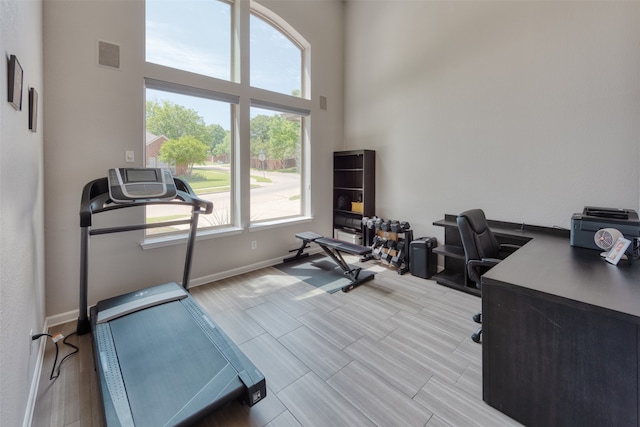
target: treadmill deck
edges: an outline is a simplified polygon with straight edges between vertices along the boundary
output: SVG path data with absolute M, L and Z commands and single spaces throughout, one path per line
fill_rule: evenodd
M 176 283 L 169 283 L 102 301 L 92 308 L 91 314 L 96 364 L 98 369 L 107 425 L 161 426 L 190 424 L 211 411 L 236 398 L 241 398 L 252 406 L 266 395 L 265 379 L 262 374 L 199 306 L 191 296 Z M 131 311 L 127 309 L 125 315 L 98 324 L 100 310 L 109 311 L 121 304 L 130 306 L 136 298 L 148 300 L 148 293 L 168 292 L 175 293 L 177 289 L 183 290 L 187 297 Z

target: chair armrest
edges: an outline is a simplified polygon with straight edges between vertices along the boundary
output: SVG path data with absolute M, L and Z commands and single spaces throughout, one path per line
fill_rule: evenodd
M 522 246 L 514 244 L 504 243 L 505 244 L 500 244 L 500 249 L 499 254 L 498 256 L 502 259 L 506 258 L 507 257 L 515 252 L 522 247 Z
M 480 260 L 471 260 L 467 263 L 469 268 L 482 267 L 492 267 L 496 265 L 503 260 L 495 258 L 494 258 L 484 258 Z
M 506 248 L 516 250 L 521 248 L 522 246 L 520 245 L 505 243 L 501 244 L 500 245 L 501 248 Z

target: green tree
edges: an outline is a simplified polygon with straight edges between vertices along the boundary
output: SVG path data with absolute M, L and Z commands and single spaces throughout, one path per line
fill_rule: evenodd
M 175 162 L 176 165 L 186 165 L 186 175 L 191 176 L 194 164 L 203 164 L 206 160 L 209 147 L 193 136 L 189 135 L 185 135 L 177 139 L 171 139 L 165 142 L 160 149 L 159 156 L 160 160 L 168 163 Z
M 271 116 L 263 115 L 259 115 L 251 119 L 250 126 L 250 135 L 251 157 L 257 157 L 261 150 L 268 156 L 268 145 L 270 138 L 269 133 Z
M 216 145 L 215 146 L 212 151 L 212 155 L 217 156 L 224 156 L 226 162 L 230 157 L 230 132 L 226 132 L 222 142 Z
M 196 111 L 166 100 L 154 101 L 156 100 L 148 100 L 146 104 L 146 130 L 156 135 L 163 135 L 170 139 L 178 139 L 183 136 L 189 135 L 194 137 L 208 146 L 212 147 L 215 140 L 214 135 L 217 130 L 213 127 L 217 125 L 207 126 L 204 120 Z
M 287 159 L 297 158 L 300 138 L 300 125 L 298 121 L 288 120 L 280 115 L 272 116 L 269 129 L 270 143 L 270 148 L 269 153 L 271 158 L 280 160 L 283 168 Z
M 208 129 L 211 136 L 210 150 L 210 154 L 215 156 L 217 151 L 218 153 L 225 148 L 216 149 L 219 145 L 224 144 L 224 140 L 228 132 L 224 130 L 222 126 L 218 124 L 208 125 Z M 222 155 L 223 154 L 228 154 L 228 151 L 223 151 Z

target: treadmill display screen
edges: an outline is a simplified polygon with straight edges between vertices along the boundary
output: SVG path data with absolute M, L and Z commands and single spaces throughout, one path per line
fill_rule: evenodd
M 109 170 L 108 178 L 110 199 L 116 203 L 129 203 L 136 200 L 171 200 L 176 196 L 177 192 L 172 174 L 169 169 L 163 168 L 115 168 Z
M 126 182 L 159 182 L 155 169 L 126 169 Z

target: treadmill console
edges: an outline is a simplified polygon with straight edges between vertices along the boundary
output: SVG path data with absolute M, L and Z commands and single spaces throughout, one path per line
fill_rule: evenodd
M 169 169 L 162 168 L 117 168 L 109 170 L 108 180 L 109 182 L 109 194 L 112 201 L 116 203 L 129 203 L 136 200 L 147 200 L 151 199 L 170 200 L 174 198 L 177 193 L 173 177 Z

